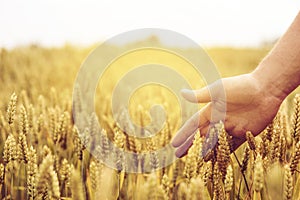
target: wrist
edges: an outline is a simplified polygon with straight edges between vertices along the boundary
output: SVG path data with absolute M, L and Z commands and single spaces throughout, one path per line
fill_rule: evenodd
M 260 91 L 266 95 L 266 96 L 275 98 L 281 102 L 288 96 L 291 91 L 288 90 L 286 82 L 288 81 L 288 77 L 287 77 L 282 73 L 277 73 L 277 72 L 273 70 L 275 65 L 277 65 L 278 66 L 274 68 L 281 68 L 279 63 L 272 63 L 268 60 L 263 60 L 253 72 L 251 72 L 251 76 L 254 78 L 258 85 Z

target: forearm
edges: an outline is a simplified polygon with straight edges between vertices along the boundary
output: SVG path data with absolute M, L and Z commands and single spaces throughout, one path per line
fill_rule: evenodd
M 300 83 L 300 11 L 296 18 L 287 31 L 278 42 L 269 54 L 264 59 L 254 71 L 253 74 L 255 78 L 259 80 L 263 87 L 270 91 L 273 95 L 283 100 L 287 95 L 291 93 L 294 89 L 298 87 Z

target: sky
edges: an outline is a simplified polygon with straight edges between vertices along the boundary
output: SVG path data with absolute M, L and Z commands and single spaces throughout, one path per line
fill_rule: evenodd
M 249 1 L 235 0 L 204 0 L 187 0 L 183 1 L 175 0 L 151 0 L 147 1 L 137 0 L 111 0 L 107 1 L 99 0 L 94 1 L 82 0 L 28 0 L 24 1 L 8 0 L 0 0 L 0 47 L 9 48 L 31 44 L 37 44 L 47 46 L 59 46 L 69 43 L 76 45 L 89 45 L 106 40 L 114 36 L 134 29 L 147 28 L 158 28 L 171 30 L 183 34 L 201 45 L 208 46 L 256 46 L 265 41 L 272 41 L 280 37 L 286 30 L 300 10 L 300 0 L 253 0 Z

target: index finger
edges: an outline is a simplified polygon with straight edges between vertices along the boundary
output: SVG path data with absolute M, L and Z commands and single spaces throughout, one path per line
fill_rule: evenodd
M 211 103 L 209 103 L 199 111 L 197 112 L 188 120 L 186 122 L 179 130 L 176 134 L 172 141 L 172 145 L 175 147 L 178 147 L 182 145 L 197 129 L 205 126 L 209 124 L 210 115 L 211 107 Z

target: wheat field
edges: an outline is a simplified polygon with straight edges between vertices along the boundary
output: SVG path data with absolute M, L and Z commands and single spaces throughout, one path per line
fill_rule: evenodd
M 166 125 L 157 136 L 143 140 L 130 136 L 120 129 L 106 110 L 108 102 L 99 95 L 101 104 L 96 105 L 97 111 L 87 118 L 88 125 L 84 130 L 87 136 L 84 140 L 80 137 L 80 132 L 73 122 L 72 107 L 72 91 L 77 72 L 83 60 L 94 47 L 82 48 L 67 45 L 60 48 L 44 48 L 37 46 L 21 47 L 10 50 L 1 49 L 0 57 L 0 181 L 1 199 L 72 199 L 76 200 L 91 199 L 195 199 L 300 199 L 300 166 L 300 95 L 292 94 L 284 103 L 271 124 L 257 138 L 247 131 L 247 142 L 234 152 L 231 152 L 231 137 L 225 131 L 222 123 L 217 124 L 210 132 L 207 141 L 196 133 L 193 144 L 186 156 L 165 167 L 161 167 L 168 158 L 168 154 L 162 156 L 152 153 L 150 158 L 133 158 L 132 165 L 142 170 L 146 162 L 152 167 L 152 172 L 136 173 L 125 172 L 124 159 L 116 152 L 112 152 L 108 140 L 112 141 L 115 146 L 126 151 L 138 153 L 153 151 L 168 144 L 178 128 L 177 116 L 179 111 L 172 107 L 173 98 L 169 98 L 168 93 L 155 88 L 148 88 L 146 94 L 142 93 L 134 99 L 130 109 L 133 120 L 146 125 L 149 121 L 148 104 L 146 95 L 156 95 L 158 103 L 163 103 L 169 116 Z M 255 49 L 211 48 L 206 50 L 214 61 L 223 77 L 250 72 L 268 52 L 268 49 L 260 48 Z M 202 147 L 217 138 L 217 145 L 202 158 Z M 113 169 L 105 165 L 104 159 L 115 159 L 117 168 Z M 97 130 L 94 125 L 99 122 L 103 130 Z M 89 153 L 92 147 L 94 154 Z M 117 47 L 107 47 L 113 50 Z

